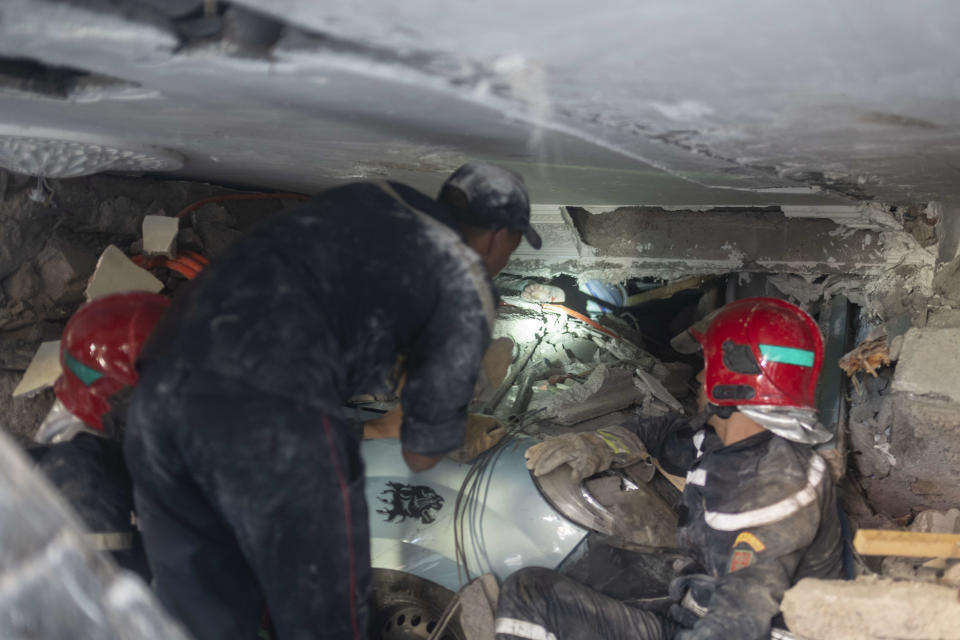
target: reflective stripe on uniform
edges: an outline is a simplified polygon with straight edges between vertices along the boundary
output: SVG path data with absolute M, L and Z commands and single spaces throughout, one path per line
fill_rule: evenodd
M 707 475 L 707 470 L 700 468 L 689 471 L 686 476 L 686 483 L 698 486 L 705 486 Z
M 497 618 L 495 621 L 495 633 L 502 633 L 530 640 L 556 640 L 556 636 L 541 625 L 512 618 Z
M 815 501 L 817 496 L 816 488 L 823 478 L 826 466 L 824 461 L 818 454 L 812 454 L 807 477 L 807 485 L 796 493 L 773 504 L 768 506 L 739 513 L 705 512 L 705 520 L 708 525 L 715 530 L 724 531 L 734 531 L 747 528 L 768 525 L 778 522 L 792 515 Z
M 119 551 L 133 548 L 133 532 L 107 532 L 105 533 L 87 533 L 86 537 L 96 549 L 106 551 Z
M 698 458 L 702 457 L 703 453 L 702 447 L 706 437 L 706 430 L 700 430 L 695 433 L 692 439 L 692 441 L 696 449 L 696 457 Z

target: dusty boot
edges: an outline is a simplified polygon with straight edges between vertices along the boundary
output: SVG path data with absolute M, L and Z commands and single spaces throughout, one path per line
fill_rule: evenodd
M 496 605 L 499 595 L 499 588 L 495 577 L 491 574 L 486 574 L 476 579 L 466 586 L 459 593 L 460 609 L 460 623 L 467 640 L 494 640 L 494 622 Z

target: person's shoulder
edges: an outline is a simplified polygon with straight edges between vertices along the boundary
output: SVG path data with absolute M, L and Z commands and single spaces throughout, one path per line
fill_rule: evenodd
M 731 513 L 750 511 L 790 503 L 799 508 L 807 496 L 815 497 L 815 486 L 820 483 L 825 466 L 821 458 L 815 454 L 809 446 L 793 443 L 778 436 L 774 436 L 741 458 L 742 464 L 736 468 L 712 470 L 713 482 L 707 497 L 708 508 Z

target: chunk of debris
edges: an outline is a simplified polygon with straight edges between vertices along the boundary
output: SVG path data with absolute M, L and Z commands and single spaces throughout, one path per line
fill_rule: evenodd
M 43 291 L 55 304 L 70 304 L 82 301 L 85 284 L 96 264 L 96 257 L 87 248 L 68 237 L 60 235 L 51 239 L 35 259 L 38 271 L 43 284 Z
M 658 399 L 672 409 L 679 412 L 683 412 L 683 407 L 680 403 L 660 381 L 651 374 L 638 367 L 636 370 L 637 379 L 637 386 L 644 386 L 652 396 Z
M 97 263 L 96 269 L 86 289 L 86 297 L 88 301 L 114 293 L 130 291 L 146 291 L 157 293 L 163 289 L 163 283 L 149 272 L 133 263 L 121 250 L 111 244 L 105 250 Z
M 237 222 L 236 218 L 220 205 L 210 203 L 203 206 L 192 213 L 193 228 L 201 239 L 204 245 L 206 254 L 212 259 L 221 255 L 237 240 L 244 234 L 236 228 Z
M 780 607 L 788 626 L 793 633 L 808 640 L 873 640 L 877 638 L 912 640 L 960 640 L 960 603 L 955 589 L 927 583 L 897 581 L 875 577 L 863 577 L 855 581 L 803 579 L 785 593 Z
M 12 393 L 14 397 L 32 395 L 52 386 L 61 373 L 60 354 L 60 340 L 41 343 L 19 383 Z
M 3 281 L 3 290 L 7 297 L 13 302 L 30 300 L 41 290 L 41 282 L 39 274 L 32 262 L 25 262 L 11 275 Z
M 960 534 L 960 509 L 953 508 L 945 511 L 929 510 L 925 510 L 917 514 L 913 522 L 909 528 L 912 531 L 926 533 L 937 533 Z
M 148 215 L 144 217 L 142 226 L 143 244 L 143 252 L 148 255 L 162 255 L 173 258 L 175 254 L 176 243 L 179 227 L 179 219 L 174 217 L 155 215 Z
M 560 425 L 572 425 L 625 408 L 644 398 L 646 394 L 634 385 L 634 378 L 630 371 L 622 368 L 604 365 L 599 365 L 589 376 L 585 382 L 550 398 L 542 405 L 545 410 L 544 415 Z M 531 403 L 531 409 L 540 408 Z
M 881 567 L 882 575 L 893 578 L 947 583 L 946 580 L 953 580 L 945 575 L 952 564 L 959 561 L 940 558 L 930 560 L 926 557 L 889 556 L 884 558 Z M 960 509 L 953 508 L 945 511 L 927 510 L 920 512 L 907 529 L 914 533 L 956 534 L 960 533 Z M 958 579 L 960 579 L 960 572 L 955 572 Z

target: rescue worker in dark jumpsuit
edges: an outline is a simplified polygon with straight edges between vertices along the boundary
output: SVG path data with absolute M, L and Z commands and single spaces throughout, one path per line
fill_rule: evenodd
M 669 583 L 668 611 L 616 599 L 558 572 L 536 568 L 521 569 L 506 580 L 498 601 L 496 627 L 498 640 L 656 640 L 674 638 L 685 640 L 756 640 L 769 638 L 784 591 L 803 577 L 841 578 L 842 536 L 834 485 L 823 459 L 810 446 L 831 436 L 815 419 L 814 392 L 822 360 L 822 343 L 817 324 L 799 308 L 777 299 L 757 298 L 732 302 L 673 342 L 676 349 L 692 353 L 699 341 L 705 355 L 699 399 L 701 415 L 709 416 L 701 430 L 685 418 L 637 419 L 631 424 L 590 433 L 568 434 L 541 443 L 528 450 L 528 466 L 539 476 L 568 463 L 575 479 L 583 479 L 647 449 L 668 472 L 686 476 L 676 540 L 689 559 L 675 566 L 680 574 Z
M 469 164 L 450 174 L 436 201 L 400 183 L 357 183 L 330 189 L 300 207 L 267 222 L 237 244 L 175 298 L 146 345 L 140 360 L 141 375 L 128 414 L 125 454 L 134 485 L 137 511 L 158 597 L 198 640 L 253 638 L 265 605 L 279 638 L 365 639 L 366 599 L 369 580 L 369 539 L 359 435 L 342 415 L 344 403 L 358 393 L 390 393 L 404 374 L 402 454 L 413 471 L 426 469 L 463 442 L 467 406 L 490 333 L 496 299 L 489 277 L 501 270 L 524 235 L 537 248 L 541 240 L 529 226 L 529 202 L 521 177 L 491 165 Z

